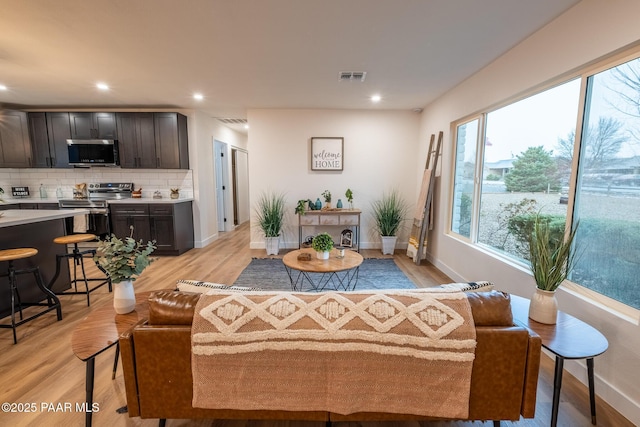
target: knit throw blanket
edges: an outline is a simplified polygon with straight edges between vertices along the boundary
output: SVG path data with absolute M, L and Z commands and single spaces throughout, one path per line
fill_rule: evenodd
M 323 411 L 345 414 L 360 412 L 379 412 L 451 418 L 467 418 L 471 373 L 476 343 L 475 329 L 468 300 L 463 292 L 416 290 L 303 293 L 281 292 L 255 292 L 239 293 L 215 291 L 201 297 L 197 306 L 192 329 L 193 406 L 198 408 L 252 410 Z

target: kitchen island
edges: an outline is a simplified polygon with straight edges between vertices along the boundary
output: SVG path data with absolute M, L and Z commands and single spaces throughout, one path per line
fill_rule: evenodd
M 31 247 L 38 249 L 38 255 L 28 258 L 15 261 L 16 268 L 22 268 L 38 266 L 44 283 L 48 285 L 55 273 L 56 267 L 56 254 L 60 253 L 65 249 L 52 241 L 54 238 L 65 235 L 65 218 L 74 216 L 87 214 L 89 210 L 29 210 L 9 209 L 0 211 L 0 249 L 6 249 Z M 17 275 L 20 296 L 23 301 L 35 302 L 45 300 L 45 295 L 37 288 L 33 275 Z M 11 296 L 6 276 L 0 279 L 0 317 L 4 317 L 10 314 L 10 306 Z M 68 264 L 62 263 L 60 275 L 52 287 L 53 292 L 60 292 L 70 287 L 70 277 Z M 7 267 L 6 263 L 2 263 L 0 267 L 4 275 Z

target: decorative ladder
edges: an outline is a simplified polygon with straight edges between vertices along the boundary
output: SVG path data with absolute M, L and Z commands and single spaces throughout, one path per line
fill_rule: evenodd
M 412 257 L 415 264 L 419 265 L 425 255 L 427 242 L 427 232 L 432 226 L 433 215 L 432 206 L 434 181 L 444 133 L 440 130 L 437 141 L 434 148 L 435 134 L 431 135 L 419 198 L 414 215 L 407 251 L 407 256 Z

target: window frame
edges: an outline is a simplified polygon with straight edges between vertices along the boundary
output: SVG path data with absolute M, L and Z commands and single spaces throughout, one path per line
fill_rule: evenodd
M 525 262 L 478 241 L 478 226 L 480 213 L 482 190 L 482 176 L 484 165 L 484 138 L 486 134 L 486 119 L 489 113 L 573 80 L 580 79 L 580 88 L 576 120 L 574 148 L 569 184 L 565 231 L 565 236 L 569 234 L 573 226 L 576 207 L 578 185 L 580 177 L 580 162 L 583 155 L 582 144 L 582 137 L 585 115 L 585 107 L 589 101 L 588 92 L 589 78 L 599 73 L 633 60 L 640 58 L 640 46 L 636 45 L 632 48 L 612 54 L 525 91 L 479 111 L 452 122 L 451 129 L 453 153 L 451 163 L 451 169 L 447 221 L 445 235 L 471 245 L 477 249 L 505 263 L 516 267 L 530 274 L 529 265 Z M 452 229 L 453 221 L 453 207 L 455 195 L 455 182 L 458 135 L 458 127 L 478 119 L 478 134 L 476 142 L 476 152 L 474 185 L 471 214 L 470 234 L 469 238 L 458 233 Z M 562 288 L 588 302 L 594 303 L 635 324 L 640 324 L 640 310 L 590 289 L 567 279 Z

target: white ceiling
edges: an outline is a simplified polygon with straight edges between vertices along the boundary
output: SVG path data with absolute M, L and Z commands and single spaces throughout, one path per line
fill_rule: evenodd
M 573 0 L 186 0 L 0 0 L 0 83 L 9 89 L 0 92 L 0 104 L 29 108 L 67 107 L 138 108 L 183 108 L 203 110 L 213 117 L 245 118 L 248 108 L 410 109 L 421 108 L 487 64 L 579 1 Z M 338 81 L 339 71 L 367 71 L 365 83 Z M 99 92 L 94 85 L 101 80 L 112 87 L 108 92 Z M 383 100 L 374 106 L 368 98 L 377 92 Z M 191 97 L 195 91 L 206 97 L 198 102 Z

